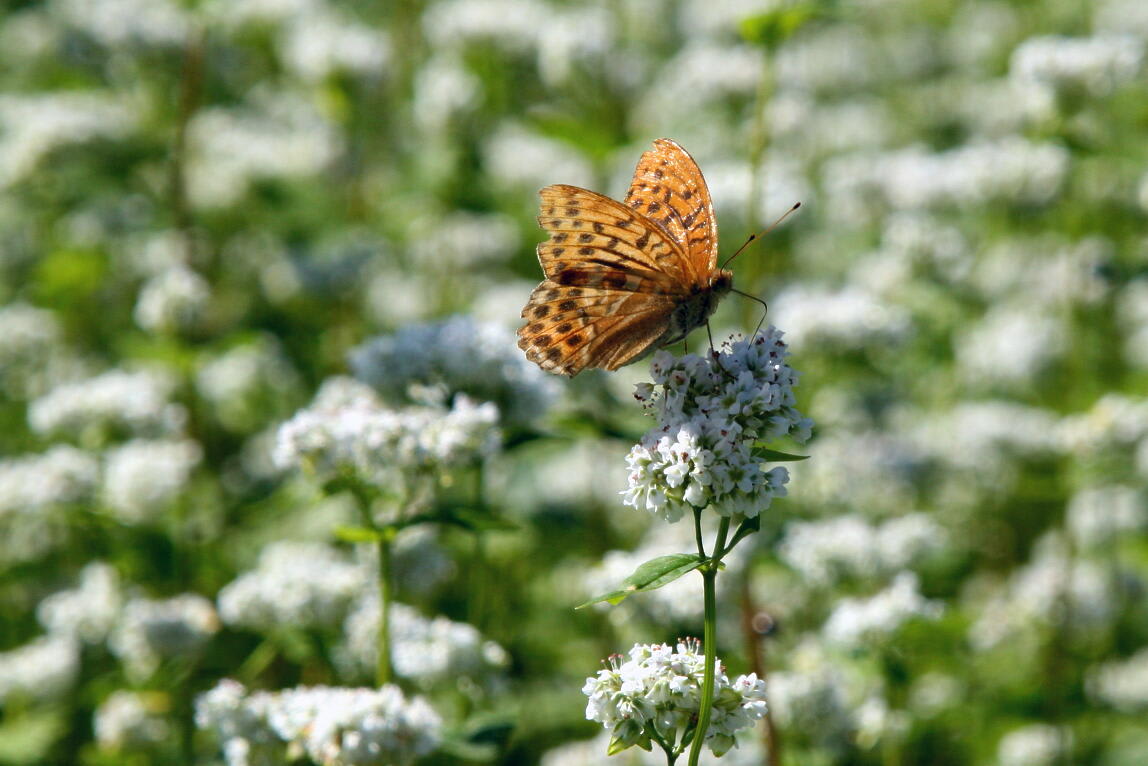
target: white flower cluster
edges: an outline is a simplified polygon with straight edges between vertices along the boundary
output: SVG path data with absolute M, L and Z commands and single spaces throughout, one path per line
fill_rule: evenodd
M 168 334 L 191 328 L 201 319 L 211 298 L 211 290 L 206 280 L 195 271 L 182 264 L 177 264 L 149 279 L 141 288 L 134 310 L 135 321 L 143 329 L 154 334 Z
M 1067 615 L 1071 615 L 1070 626 L 1074 632 L 1105 629 L 1117 612 L 1116 595 L 1118 590 L 1111 570 L 1093 560 L 1072 557 L 1066 541 L 1058 531 L 1047 532 L 1035 545 L 1030 561 L 1014 572 L 1005 586 L 991 596 L 983 606 L 979 617 L 969 631 L 970 643 L 978 650 L 989 650 L 1035 626 L 1057 624 Z
M 1072 760 L 1067 757 L 1072 741 L 1071 733 L 1066 729 L 1047 724 L 1031 724 L 1010 731 L 1003 736 L 998 744 L 997 753 L 997 766 L 1050 766 Z
M 134 598 L 125 605 L 121 619 L 110 637 L 109 648 L 123 663 L 130 678 L 143 680 L 155 671 L 163 659 L 195 653 L 203 647 L 218 630 L 219 620 L 210 601 L 200 595 L 188 593 L 165 600 Z
M 326 4 L 317 4 L 312 8 L 304 10 L 284 29 L 279 42 L 280 55 L 287 67 L 305 81 L 317 83 L 334 74 L 344 72 L 377 80 L 385 74 L 385 67 L 390 55 L 389 41 L 381 32 L 369 26 L 344 19 Z
M 109 48 L 124 47 L 134 45 L 156 46 L 179 45 L 185 43 L 191 27 L 191 20 L 180 4 L 171 0 L 103 0 L 98 4 L 80 0 L 59 0 L 52 4 L 52 9 L 64 22 Z
M 817 521 L 791 523 L 787 528 L 778 550 L 780 558 L 812 584 L 820 586 L 832 585 L 843 579 L 885 576 L 900 571 L 924 556 L 943 547 L 946 542 L 946 532 L 926 513 L 911 513 L 873 525 L 857 515 L 845 515 Z
M 228 625 L 262 631 L 292 625 L 309 629 L 333 628 L 343 619 L 352 600 L 369 582 L 366 570 L 330 546 L 313 542 L 279 541 L 269 545 L 262 551 L 256 568 L 238 577 L 219 592 L 217 599 L 220 617 Z
M 1070 346 L 1061 320 L 1024 301 L 1024 303 L 1005 303 L 995 306 L 978 322 L 972 325 L 955 340 L 954 347 L 959 371 L 967 384 L 982 387 L 997 385 L 1015 385 L 1031 387 Z
M 211 406 L 211 415 L 230 430 L 246 433 L 263 427 L 277 406 L 293 398 L 299 388 L 300 381 L 298 373 L 287 358 L 278 340 L 269 335 L 262 335 L 252 342 L 236 346 L 218 355 L 204 358 L 196 371 L 195 382 L 197 391 Z
M 144 749 L 167 742 L 172 736 L 169 723 L 165 717 L 167 703 L 162 694 L 145 694 L 121 689 L 114 692 L 100 704 L 94 715 L 93 727 L 97 741 L 102 749 L 114 751 Z
M 99 464 L 97 459 L 88 452 L 65 445 L 56 445 L 43 454 L 18 457 L 0 461 L 0 516 L 11 513 L 36 513 L 56 505 L 86 502 L 94 496 L 99 480 Z
M 453 621 L 440 615 L 428 620 L 410 606 L 394 603 L 390 609 L 392 652 L 392 662 L 396 675 L 425 686 L 448 680 L 453 681 L 463 676 L 476 680 L 505 668 L 509 662 L 509 656 L 496 642 L 484 640 L 480 632 L 471 625 Z M 374 671 L 378 655 L 379 598 L 376 592 L 366 592 L 347 618 L 345 627 L 346 643 L 345 657 L 360 671 Z
M 659 425 L 644 435 L 628 454 L 629 488 L 623 492 L 625 504 L 645 509 L 674 523 L 686 510 L 712 507 L 721 515 L 754 517 L 769 507 L 774 496 L 784 496 L 789 472 L 782 466 L 765 471 L 753 448 L 758 444 L 789 434 L 800 443 L 808 438 L 812 423 L 796 410 L 793 389 L 799 376 L 787 363 L 788 352 L 780 331 L 771 326 L 752 338 L 726 341 L 714 357 L 704 358 L 692 354 L 676 359 L 664 350 L 656 354 L 650 366 L 654 383 L 639 384 L 635 395 L 656 417 Z
M 542 415 L 559 392 L 552 378 L 528 361 L 516 350 L 512 333 L 498 324 L 476 322 L 471 317 L 459 315 L 440 322 L 404 325 L 395 335 L 377 337 L 353 349 L 349 361 L 355 376 L 376 388 L 387 400 L 395 403 L 413 401 L 424 403 L 438 390 L 439 400 L 461 392 L 477 400 L 497 404 L 506 422 L 512 424 L 526 423 Z
M 347 378 L 334 378 L 324 383 L 311 406 L 299 412 L 279 428 L 274 460 L 282 467 L 303 466 L 313 471 L 322 481 L 353 473 L 360 481 L 388 487 L 406 471 L 421 471 L 450 468 L 475 462 L 496 452 L 502 439 L 497 427 L 498 409 L 493 403 L 477 404 L 464 395 L 457 396 L 450 409 L 414 406 L 396 410 L 384 407 L 370 387 Z
M 832 643 L 848 647 L 856 647 L 889 636 L 910 620 L 917 618 L 934 619 L 941 614 L 943 606 L 942 602 L 927 600 L 920 594 L 917 575 L 907 571 L 897 575 L 891 586 L 868 599 L 846 598 L 839 601 L 823 628 L 826 639 Z
M 1058 90 L 1078 87 L 1091 96 L 1104 96 L 1126 83 L 1133 81 L 1142 69 L 1145 58 L 1145 41 L 1134 35 L 1111 34 L 1085 38 L 1046 36 L 1031 38 L 1020 44 L 1013 52 L 1010 64 L 1010 78 L 1024 84 L 1032 83 Z
M 827 746 L 838 746 L 848 738 L 854 726 L 846 693 L 847 679 L 839 666 L 830 660 L 822 646 L 808 636 L 790 654 L 789 669 L 772 672 L 768 679 L 768 691 L 772 714 L 777 724 L 785 730 L 799 732 L 813 740 Z
M 1115 709 L 1130 713 L 1135 713 L 1148 710 L 1148 647 L 1126 659 L 1110 661 L 1099 665 L 1090 671 L 1086 683 L 1086 688 L 1090 697 Z
M 1148 499 L 1143 491 L 1125 486 L 1106 486 L 1081 490 L 1069 500 L 1066 519 L 1069 532 L 1075 543 L 1083 549 L 1107 549 L 1125 535 L 1142 531 L 1148 526 Z
M 931 153 L 921 148 L 909 148 L 886 153 L 867 153 L 846 155 L 830 159 L 821 173 L 829 200 L 826 205 L 848 219 L 864 219 L 876 200 L 882 200 L 899 211 L 934 207 L 982 205 L 993 200 L 1006 200 L 1014 204 L 1044 204 L 1057 195 L 1069 169 L 1069 153 L 1064 147 L 1050 143 L 1034 143 L 1012 136 L 995 141 L 970 144 L 939 153 Z
M 58 699 L 70 691 L 74 684 L 79 671 L 80 657 L 78 645 L 69 637 L 48 634 L 22 646 L 5 652 L 0 652 L 0 705 L 12 699 L 28 699 L 49 700 Z
M 5 94 L 0 99 L 0 190 L 20 181 L 34 170 L 41 160 L 58 147 L 99 139 L 119 140 L 134 130 L 138 118 L 126 100 L 95 90 L 73 89 L 26 95 Z
M 198 111 L 188 127 L 188 189 L 190 198 L 197 206 L 217 208 L 231 204 L 245 192 L 251 182 L 261 179 L 310 175 L 322 171 L 338 154 L 343 143 L 333 125 L 312 105 L 301 97 L 267 91 L 255 91 L 248 105 L 237 108 L 212 107 Z
M 907 338 L 912 328 L 906 310 L 882 300 L 876 294 L 853 286 L 835 290 L 801 285 L 788 288 L 771 301 L 771 311 L 787 329 L 790 343 L 796 346 L 810 346 L 828 343 L 850 349 L 859 349 L 877 343 L 897 343 Z
M 80 582 L 76 588 L 57 592 L 43 599 L 37 606 L 36 612 L 38 620 L 48 632 L 54 635 L 66 636 L 90 645 L 103 643 L 113 630 L 123 609 L 124 599 L 118 574 L 111 565 L 101 562 L 92 562 L 85 566 L 80 575 Z
M 441 740 L 442 719 L 421 696 L 407 700 L 396 686 L 377 688 L 302 687 L 276 692 L 249 692 L 240 684 L 226 678 L 210 691 L 200 696 L 196 704 L 196 723 L 199 728 L 213 731 L 221 742 L 227 766 L 267 766 L 288 763 L 288 750 L 304 754 L 319 766 L 401 766 L 433 751 Z
M 629 745 L 636 744 L 652 731 L 665 742 L 673 744 L 686 733 L 700 706 L 705 659 L 700 640 L 683 638 L 674 648 L 666 644 L 636 645 L 630 650 L 628 661 L 620 655 L 613 655 L 605 668 L 587 680 L 582 690 L 589 698 L 585 716 L 613 731 L 614 740 Z M 720 756 L 736 745 L 736 733 L 766 716 L 765 683 L 753 674 L 739 676 L 732 683 L 723 671 L 720 662 L 716 659 L 714 701 L 709 728 L 705 735 L 705 743 L 715 755 Z
M 48 371 L 53 355 L 58 353 L 62 334 L 56 315 L 51 311 L 22 303 L 14 303 L 0 307 L 0 391 L 14 397 L 23 398 L 31 394 L 43 384 L 42 379 Z
M 169 402 L 175 381 L 157 372 L 130 372 L 116 369 L 86 380 L 62 384 L 30 404 L 28 418 L 31 429 L 42 434 L 66 434 L 84 441 L 105 439 L 109 430 L 125 430 L 135 435 L 170 434 L 179 431 L 187 417 L 183 406 Z
M 193 470 L 200 463 L 202 449 L 196 442 L 189 440 L 153 440 L 135 439 L 110 450 L 106 458 L 103 492 L 104 501 L 118 519 L 129 524 L 146 522 L 168 507 L 186 486 Z

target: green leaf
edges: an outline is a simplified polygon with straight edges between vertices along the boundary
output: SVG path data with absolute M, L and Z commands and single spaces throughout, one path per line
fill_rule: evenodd
M 809 455 L 799 455 L 780 451 L 758 446 L 753 451 L 754 457 L 771 462 L 788 462 L 805 460 L 809 458 Z
M 695 554 L 671 554 L 646 561 L 636 569 L 634 573 L 623 582 L 623 587 L 611 592 L 599 596 L 577 606 L 578 609 L 605 601 L 615 606 L 633 593 L 657 589 L 677 579 L 700 566 L 706 560 Z
M 337 539 L 341 541 L 350 543 L 377 542 L 383 537 L 382 531 L 365 527 L 351 526 L 339 526 L 334 530 L 334 534 Z
M 727 547 L 729 551 L 743 538 L 760 530 L 760 514 L 759 516 L 744 519 L 739 526 Z
M 747 17 L 740 22 L 739 29 L 742 36 L 747 42 L 772 49 L 777 47 L 791 37 L 805 24 L 823 14 L 816 3 L 808 2 L 800 2 L 782 7 L 778 7 L 763 13 Z

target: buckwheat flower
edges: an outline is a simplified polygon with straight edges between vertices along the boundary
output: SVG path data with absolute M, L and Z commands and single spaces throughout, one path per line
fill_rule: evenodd
M 0 703 L 23 699 L 56 700 L 70 692 L 74 685 L 78 674 L 80 661 L 79 648 L 73 640 L 65 636 L 57 636 L 49 634 L 17 648 L 0 653 Z
M 301 385 L 299 374 L 286 357 L 278 341 L 271 336 L 261 336 L 255 341 L 234 347 L 218 355 L 204 359 L 196 372 L 195 383 L 199 395 L 210 404 L 211 414 L 230 430 L 241 433 L 248 433 L 264 426 L 298 396 Z
M 137 116 L 127 103 L 107 93 L 91 90 L 72 89 L 29 95 L 0 95 L 0 190 L 25 179 L 48 154 L 60 147 L 96 140 L 117 140 L 128 136 L 136 126 Z
M 331 9 L 318 5 L 314 10 L 301 14 L 290 23 L 280 36 L 279 49 L 281 57 L 289 70 L 306 82 L 319 83 L 336 73 L 347 73 L 372 79 L 380 79 L 385 73 L 385 67 L 390 57 L 390 43 L 381 32 L 368 26 L 341 18 Z
M 455 212 L 416 219 L 409 226 L 410 258 L 431 270 L 448 270 L 473 268 L 481 264 L 503 261 L 519 250 L 520 234 L 514 219 L 502 214 L 482 214 L 466 212 Z M 452 321 L 457 323 L 462 317 L 455 317 Z
M 50 634 L 69 637 L 90 645 L 101 644 L 106 640 L 118 621 L 123 608 L 124 598 L 119 577 L 112 565 L 102 562 L 94 562 L 85 566 L 80 573 L 80 581 L 76 588 L 55 593 L 45 598 L 37 605 L 36 614 L 38 620 Z
M 618 654 L 609 658 L 604 669 L 587 679 L 582 691 L 589 699 L 586 710 L 587 719 L 596 721 L 613 732 L 613 740 L 630 746 L 654 731 L 671 745 L 685 734 L 692 719 L 699 711 L 705 659 L 700 642 L 695 639 L 682 639 L 673 648 L 666 644 L 636 645 L 630 650 L 628 661 Z M 709 729 L 705 734 L 705 742 L 714 755 L 720 756 L 735 746 L 737 732 L 750 726 L 766 714 L 765 683 L 753 674 L 739 676 L 731 682 L 722 669 L 720 661 L 716 661 L 714 703 Z
M 954 349 L 959 370 L 965 380 L 970 383 L 1029 386 L 1068 349 L 1062 322 L 1027 305 L 1006 305 L 993 307 L 984 318 L 957 338 Z
M 823 628 L 827 640 L 850 648 L 879 641 L 892 634 L 908 621 L 919 618 L 934 619 L 940 616 L 944 606 L 941 602 L 925 599 L 920 593 L 916 574 L 906 571 L 897 575 L 891 586 L 868 599 L 846 598 L 839 601 Z
M 56 506 L 85 503 L 93 499 L 99 480 L 99 460 L 88 452 L 66 445 L 57 445 L 44 453 L 0 460 L 0 516 L 17 513 L 35 514 Z
M 176 265 L 153 277 L 141 288 L 134 312 L 135 321 L 143 329 L 154 334 L 170 334 L 191 328 L 202 319 L 211 297 L 211 291 L 205 279 L 193 270 L 183 265 Z
M 477 322 L 466 316 L 456 316 L 440 322 L 405 325 L 392 335 L 376 337 L 352 350 L 349 357 L 350 366 L 356 377 L 377 389 L 387 401 L 397 404 L 407 402 L 426 403 L 428 393 L 439 390 L 448 398 L 460 392 L 478 401 L 494 402 L 508 424 L 524 424 L 541 416 L 556 397 L 558 390 L 551 377 L 526 360 L 515 348 L 513 334 L 501 325 Z
M 240 576 L 221 589 L 217 598 L 220 617 L 225 624 L 264 632 L 279 627 L 295 626 L 308 629 L 330 629 L 342 621 L 352 600 L 369 582 L 368 572 L 330 546 L 312 542 L 279 541 L 269 545 L 261 552 L 256 568 Z
M 181 429 L 187 414 L 183 407 L 170 401 L 174 387 L 174 379 L 159 372 L 112 370 L 89 379 L 60 385 L 30 404 L 28 418 L 32 430 L 43 435 L 59 434 L 70 436 L 83 442 L 92 441 L 98 443 L 117 433 L 126 433 L 139 436 L 175 434 Z
M 484 165 L 493 180 L 499 185 L 517 189 L 536 189 L 549 183 L 555 178 L 563 178 L 570 184 L 585 187 L 593 185 L 594 173 L 589 161 L 569 145 L 514 124 L 497 127 L 483 147 Z
M 484 639 L 479 631 L 471 625 L 454 621 L 442 616 L 427 619 L 407 605 L 396 603 L 390 609 L 391 648 L 393 668 L 398 677 L 408 679 L 424 687 L 443 682 L 456 682 L 461 676 L 477 681 L 500 674 L 509 664 L 509 655 L 495 642 Z M 373 671 L 377 664 L 378 642 L 379 600 L 377 592 L 367 590 L 347 618 L 344 633 L 346 637 L 345 660 L 360 673 Z
M 1118 393 L 1108 393 L 1099 398 L 1088 411 L 1067 416 L 1060 421 L 1054 432 L 1056 443 L 1064 450 L 1079 456 L 1114 451 L 1123 451 L 1135 449 L 1136 445 L 1148 437 L 1148 398 L 1129 397 Z
M 1142 370 L 1148 370 L 1148 279 L 1139 279 L 1126 284 L 1117 300 L 1116 313 L 1125 336 L 1124 345 L 1124 355 L 1130 364 Z M 1143 207 L 1148 212 L 1148 173 L 1141 182 Z
M 215 687 L 197 698 L 195 704 L 195 721 L 198 728 L 212 732 L 220 742 L 227 766 L 286 766 L 290 762 L 286 750 L 286 743 L 270 724 L 269 715 L 276 696 L 266 692 L 248 693 L 243 685 L 231 679 L 222 679 Z
M 1107 486 L 1081 490 L 1069 499 L 1067 511 L 1067 528 L 1077 546 L 1086 549 L 1107 548 L 1129 533 L 1136 533 L 1148 527 L 1148 502 L 1143 491 L 1128 486 Z
M 443 130 L 456 115 L 468 113 L 479 102 L 482 90 L 480 80 L 466 68 L 458 56 L 441 53 L 432 57 L 419 71 L 415 77 L 412 109 L 416 120 L 422 128 L 434 131 Z
M 785 360 L 789 355 L 780 332 L 771 326 L 753 338 L 727 341 L 712 359 L 691 355 L 675 358 L 665 351 L 657 352 L 650 366 L 654 383 L 640 383 L 634 396 L 656 417 L 658 424 L 632 448 L 627 460 L 630 469 L 629 488 L 623 492 L 625 504 L 646 509 L 670 522 L 678 521 L 686 510 L 713 507 L 720 515 L 754 517 L 769 507 L 774 496 L 784 496 L 788 473 L 784 466 L 766 470 L 754 452 L 756 444 L 789 434 L 801 443 L 808 437 L 812 423 L 796 410 L 793 390 L 798 376 Z
M 388 685 L 377 689 L 320 687 L 302 688 L 281 693 L 269 716 L 272 725 L 283 739 L 299 743 L 312 760 L 324 766 L 402 766 L 434 751 L 441 740 L 442 719 L 422 696 L 406 699 L 397 686 Z
M 62 334 L 59 322 L 54 312 L 22 303 L 0 306 L 0 390 L 15 398 L 23 398 L 38 391 L 44 384 L 41 379 L 49 372 L 53 356 L 59 354 Z
M 1024 41 L 1014 50 L 1010 63 L 1009 77 L 1022 82 L 1032 82 L 1058 90 L 1077 88 L 1092 96 L 1104 96 L 1126 83 L 1133 81 L 1143 68 L 1145 56 L 1145 41 L 1133 35 L 1113 34 L 1082 38 L 1051 36 L 1035 37 Z
M 545 28 L 554 10 L 535 0 L 456 0 L 452 2 L 438 2 L 430 6 L 423 14 L 424 31 L 433 48 L 441 50 L 460 47 L 473 42 L 488 42 L 507 52 L 522 53 L 534 50 L 538 42 L 538 30 Z
M 982 651 L 992 649 L 1012 637 L 1032 628 L 1056 626 L 1069 627 L 1075 633 L 1089 633 L 1107 628 L 1118 611 L 1115 596 L 1119 587 L 1114 581 L 1113 571 L 1091 560 L 1071 557 L 1066 541 L 1060 531 L 1050 531 L 1038 540 L 1028 563 L 1014 572 L 1003 589 L 988 599 L 981 609 L 981 614 L 969 630 L 969 639 L 974 648 Z M 1065 626 L 1063 620 L 1070 615 L 1071 621 Z
M 180 45 L 186 41 L 190 27 L 190 20 L 187 13 L 178 3 L 171 0 L 101 0 L 95 3 L 88 0 L 58 0 L 51 4 L 52 11 L 65 23 L 109 48 L 122 48 L 135 45 L 154 46 Z
M 890 519 L 879 525 L 872 525 L 857 515 L 847 515 L 818 521 L 795 522 L 788 525 L 778 550 L 781 559 L 815 585 L 832 585 L 842 579 L 855 578 L 862 579 L 897 572 L 945 545 L 945 531 L 926 513 L 912 513 Z
M 855 712 L 855 720 L 856 740 L 862 748 L 872 748 L 884 741 L 898 741 L 902 739 L 911 725 L 909 714 L 903 710 L 893 710 L 889 708 L 888 703 L 881 695 L 871 695 L 862 702 Z
M 104 502 L 115 516 L 123 522 L 131 524 L 147 522 L 169 506 L 187 486 L 193 470 L 200 462 L 202 451 L 198 443 L 190 440 L 150 440 L 136 439 L 110 450 L 106 459 L 103 493 Z
M 166 700 L 160 695 L 118 690 L 107 697 L 95 711 L 93 725 L 96 739 L 102 749 L 116 751 L 145 749 L 168 742 L 172 736 L 171 727 L 165 716 Z
M 997 763 L 1001 766 L 1052 766 L 1063 761 L 1071 748 L 1072 740 L 1071 733 L 1066 729 L 1048 724 L 1031 724 L 1013 730 L 1005 734 L 998 743 L 997 754 Z
M 1137 713 L 1148 710 L 1148 649 L 1143 649 L 1126 659 L 1108 661 L 1093 667 L 1088 673 L 1085 687 L 1090 698 L 1095 701 L 1126 713 Z
M 348 378 L 335 378 L 324 383 L 314 402 L 280 427 L 274 460 L 282 467 L 304 466 L 322 481 L 351 474 L 362 481 L 380 486 L 392 486 L 408 473 L 449 469 L 474 463 L 494 454 L 502 441 L 497 425 L 499 409 L 492 403 L 477 404 L 464 395 L 458 395 L 450 408 L 417 406 L 395 409 L 385 407 L 370 387 Z
M 777 725 L 784 731 L 800 734 L 823 746 L 839 748 L 850 738 L 854 724 L 846 696 L 846 679 L 841 669 L 831 661 L 822 647 L 809 638 L 805 638 L 790 655 L 788 669 L 771 672 L 768 679 L 768 691 L 772 714 Z
M 310 176 L 323 170 L 337 157 L 342 147 L 342 141 L 334 126 L 307 101 L 297 95 L 259 90 L 253 93 L 247 106 L 234 108 L 212 107 L 198 111 L 188 125 L 188 194 L 198 207 L 217 208 L 232 204 L 244 194 L 252 182 L 272 178 Z
M 157 600 L 133 598 L 125 605 L 121 619 L 109 640 L 109 648 L 123 662 L 130 677 L 141 680 L 150 676 L 164 659 L 197 653 L 219 629 L 219 621 L 214 608 L 209 600 L 196 594 L 184 594 L 169 599 Z
M 859 349 L 874 345 L 882 346 L 903 341 L 911 335 L 912 325 L 907 312 L 882 300 L 875 294 L 853 287 L 835 290 L 800 285 L 786 289 L 771 302 L 771 311 L 775 311 L 787 330 L 789 343 L 805 348 L 830 344 L 846 348 Z

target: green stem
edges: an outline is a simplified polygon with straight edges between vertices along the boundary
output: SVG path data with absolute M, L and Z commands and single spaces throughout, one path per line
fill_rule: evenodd
M 689 766 L 697 766 L 709 725 L 713 701 L 715 681 L 716 649 L 716 581 L 717 569 L 716 562 L 712 562 L 701 570 L 704 587 L 704 633 L 703 644 L 705 660 L 705 667 L 702 694 L 697 724 L 695 729 L 688 762 Z M 728 531 L 728 520 L 723 520 L 724 528 Z
M 695 535 L 699 557 L 703 558 L 707 555 L 705 551 L 701 525 L 701 510 L 697 508 L 693 508 L 694 518 Z
M 376 684 L 380 687 L 390 683 L 393 677 L 391 650 L 390 609 L 393 599 L 392 579 L 390 575 L 391 567 L 391 537 L 385 530 L 378 540 L 378 581 L 380 597 L 380 611 L 378 637 L 378 659 L 376 671 Z

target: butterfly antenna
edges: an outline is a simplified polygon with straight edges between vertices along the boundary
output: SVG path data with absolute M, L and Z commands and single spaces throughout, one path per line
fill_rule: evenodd
M 764 309 L 763 314 L 756 327 L 752 337 L 756 336 L 760 329 L 768 313 L 768 304 L 762 299 L 755 296 L 736 289 L 731 287 L 731 291 L 737 294 L 756 302 L 760 303 Z
M 747 247 L 751 243 L 756 239 L 769 233 L 782 223 L 787 217 L 801 206 L 801 202 L 797 202 L 772 224 L 762 231 L 755 234 L 751 234 L 744 244 L 721 265 L 723 269 Z

